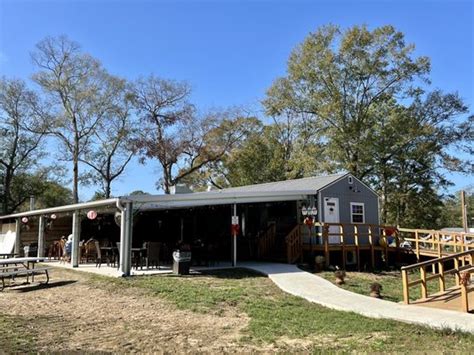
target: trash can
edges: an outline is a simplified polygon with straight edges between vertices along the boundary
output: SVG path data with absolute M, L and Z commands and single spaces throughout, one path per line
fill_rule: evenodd
M 27 257 L 33 257 L 37 255 L 37 251 L 38 249 L 37 244 L 33 243 L 34 244 L 29 244 L 24 246 L 23 250 L 24 252 L 24 256 Z
M 173 274 L 180 275 L 185 275 L 189 274 L 190 265 L 191 259 L 191 252 L 187 251 L 183 251 L 177 250 L 173 252 Z

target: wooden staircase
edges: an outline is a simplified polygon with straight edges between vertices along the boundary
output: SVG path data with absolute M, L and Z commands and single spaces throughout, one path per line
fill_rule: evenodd
M 286 260 L 287 263 L 294 263 L 302 259 L 303 255 L 303 240 L 301 231 L 302 225 L 297 224 L 288 234 L 285 238 L 286 250 L 287 251 Z
M 282 225 L 276 226 L 278 225 L 274 222 L 267 227 L 267 229 L 258 234 L 258 239 L 257 256 L 259 260 L 268 260 L 285 263 L 294 263 L 302 257 L 302 239 L 299 226 L 291 227 L 293 226 Z M 291 228 L 288 234 L 289 227 Z

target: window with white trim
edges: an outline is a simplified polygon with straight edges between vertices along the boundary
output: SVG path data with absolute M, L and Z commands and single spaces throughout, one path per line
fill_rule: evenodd
M 364 203 L 352 202 L 350 203 L 351 213 L 351 222 L 354 223 L 365 223 L 365 207 Z

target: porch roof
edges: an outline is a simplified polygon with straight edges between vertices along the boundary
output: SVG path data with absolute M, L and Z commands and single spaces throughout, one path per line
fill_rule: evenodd
M 132 201 L 139 210 L 154 210 L 180 208 L 189 208 L 202 206 L 266 202 L 291 201 L 306 199 L 308 195 L 315 195 L 320 190 L 332 183 L 347 175 L 347 173 L 342 174 L 338 174 L 297 179 L 229 188 L 204 192 L 176 194 L 172 195 L 132 195 L 104 200 L 50 208 L 17 213 L 10 215 L 0 216 L 0 220 L 4 219 L 17 218 L 25 216 L 36 216 L 51 213 L 59 213 L 108 206 L 113 207 L 123 202 Z
M 125 197 L 140 205 L 140 210 L 164 209 L 179 208 L 188 208 L 200 206 L 251 203 L 263 202 L 292 201 L 306 199 L 308 195 L 315 195 L 319 190 L 348 174 L 335 174 L 333 175 L 312 177 L 275 182 L 222 189 L 205 192 L 187 193 L 172 195 L 134 195 Z

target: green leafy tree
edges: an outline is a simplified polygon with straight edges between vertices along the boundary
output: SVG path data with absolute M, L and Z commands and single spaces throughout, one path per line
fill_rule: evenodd
M 366 26 L 355 26 L 343 32 L 337 26 L 326 26 L 309 35 L 292 53 L 288 63 L 288 72 L 285 77 L 277 79 L 268 91 L 264 103 L 267 113 L 274 117 L 293 116 L 302 122 L 309 121 L 310 135 L 319 136 L 322 152 L 317 158 L 325 164 L 324 171 L 345 170 L 372 184 L 382 196 L 382 222 L 415 225 L 438 225 L 441 219 L 441 197 L 438 190 L 450 184 L 441 173 L 443 168 L 473 174 L 473 164 L 469 160 L 450 154 L 450 149 L 462 150 L 473 156 L 473 116 L 466 118 L 467 108 L 457 94 L 444 94 L 440 91 L 428 92 L 426 88 L 430 66 L 428 58 L 413 56 L 414 45 L 406 45 L 403 34 L 388 25 L 370 31 Z
M 461 205 L 460 190 L 452 196 L 447 196 L 444 201 L 443 208 L 443 212 L 442 227 L 455 227 L 462 228 L 463 224 L 462 223 Z M 468 220 L 468 225 L 470 228 L 474 228 L 474 187 L 472 186 L 466 189 L 467 216 Z
M 336 163 L 337 167 L 347 170 L 360 178 L 365 178 L 371 168 L 371 156 L 366 147 L 370 143 L 367 139 L 375 122 L 371 110 L 375 105 L 397 96 L 409 95 L 415 88 L 416 80 L 423 80 L 429 71 L 430 66 L 428 58 L 424 57 L 413 58 L 414 45 L 405 45 L 403 34 L 397 31 L 391 26 L 384 26 L 370 31 L 364 26 L 355 26 L 344 32 L 337 26 L 326 26 L 309 35 L 291 54 L 288 63 L 287 75 L 276 80 L 267 92 L 267 96 L 263 102 L 267 112 L 271 116 L 291 114 L 297 116 L 305 115 L 311 122 L 314 134 L 324 137 L 327 159 Z

